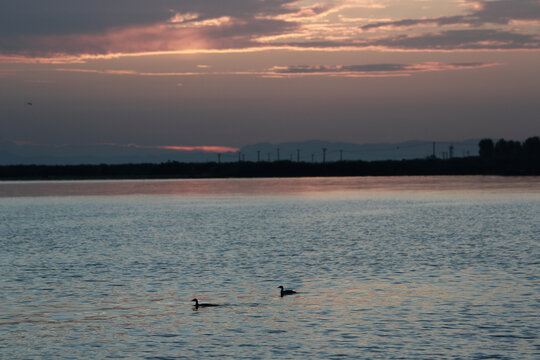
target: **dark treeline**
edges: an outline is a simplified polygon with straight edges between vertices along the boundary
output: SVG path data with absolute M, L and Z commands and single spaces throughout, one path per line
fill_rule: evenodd
M 540 137 L 531 137 L 524 142 L 484 139 L 479 142 L 479 156 L 458 158 L 442 159 L 432 157 L 424 159 L 393 161 L 344 161 L 321 163 L 295 162 L 290 161 L 215 163 L 183 163 L 170 161 L 158 164 L 83 165 L 20 165 L 0 166 L 0 179 L 5 180 L 58 179 L 127 179 L 150 178 L 217 178 L 240 177 L 294 177 L 317 176 L 386 176 L 409 175 L 540 175 Z

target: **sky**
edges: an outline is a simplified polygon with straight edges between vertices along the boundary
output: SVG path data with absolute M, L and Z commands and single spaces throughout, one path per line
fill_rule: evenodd
M 454 141 L 485 137 L 520 140 L 540 134 L 540 0 L 128 0 L 0 0 L 0 140 L 43 145 L 113 144 L 152 147 L 204 148 L 214 152 L 260 142 L 274 143 L 315 139 L 359 143 L 394 142 L 409 140 Z

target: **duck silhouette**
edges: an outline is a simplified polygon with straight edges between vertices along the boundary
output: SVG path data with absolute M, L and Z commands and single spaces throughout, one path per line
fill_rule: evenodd
M 199 303 L 197 298 L 195 298 L 190 301 L 192 301 L 196 304 L 194 304 L 195 309 L 198 309 L 200 306 L 201 308 L 208 307 L 214 307 L 219 306 L 219 304 L 203 303 Z
M 282 297 L 288 295 L 292 295 L 297 293 L 296 291 L 288 289 L 284 289 L 284 287 L 282 286 L 278 286 L 279 289 L 280 287 L 280 296 Z

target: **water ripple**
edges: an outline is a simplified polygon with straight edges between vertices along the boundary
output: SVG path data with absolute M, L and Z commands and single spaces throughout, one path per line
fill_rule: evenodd
M 439 358 L 444 359 L 536 359 L 540 351 L 540 308 L 539 265 L 540 199 L 537 192 L 501 193 L 391 192 L 374 194 L 363 192 L 316 193 L 312 184 L 309 195 L 296 193 L 192 195 L 131 195 L 1 198 L 0 216 L 0 358 L 100 359 L 107 358 L 188 359 L 209 357 L 246 359 L 289 358 L 339 359 L 344 358 L 395 359 Z M 193 309 L 191 299 L 195 297 L 204 302 L 220 303 L 220 307 Z M 279 297 L 279 284 L 299 291 L 296 296 Z

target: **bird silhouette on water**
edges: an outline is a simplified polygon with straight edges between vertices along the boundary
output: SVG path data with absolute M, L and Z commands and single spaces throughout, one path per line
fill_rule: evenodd
M 284 287 L 282 286 L 278 286 L 279 289 L 280 287 L 280 296 L 282 297 L 288 295 L 292 295 L 297 293 L 296 291 L 288 289 L 284 289 Z
M 194 306 L 196 310 L 197 309 L 200 307 L 214 307 L 219 306 L 219 304 L 203 303 L 199 303 L 197 298 L 193 298 L 195 299 L 190 300 L 194 302 Z

